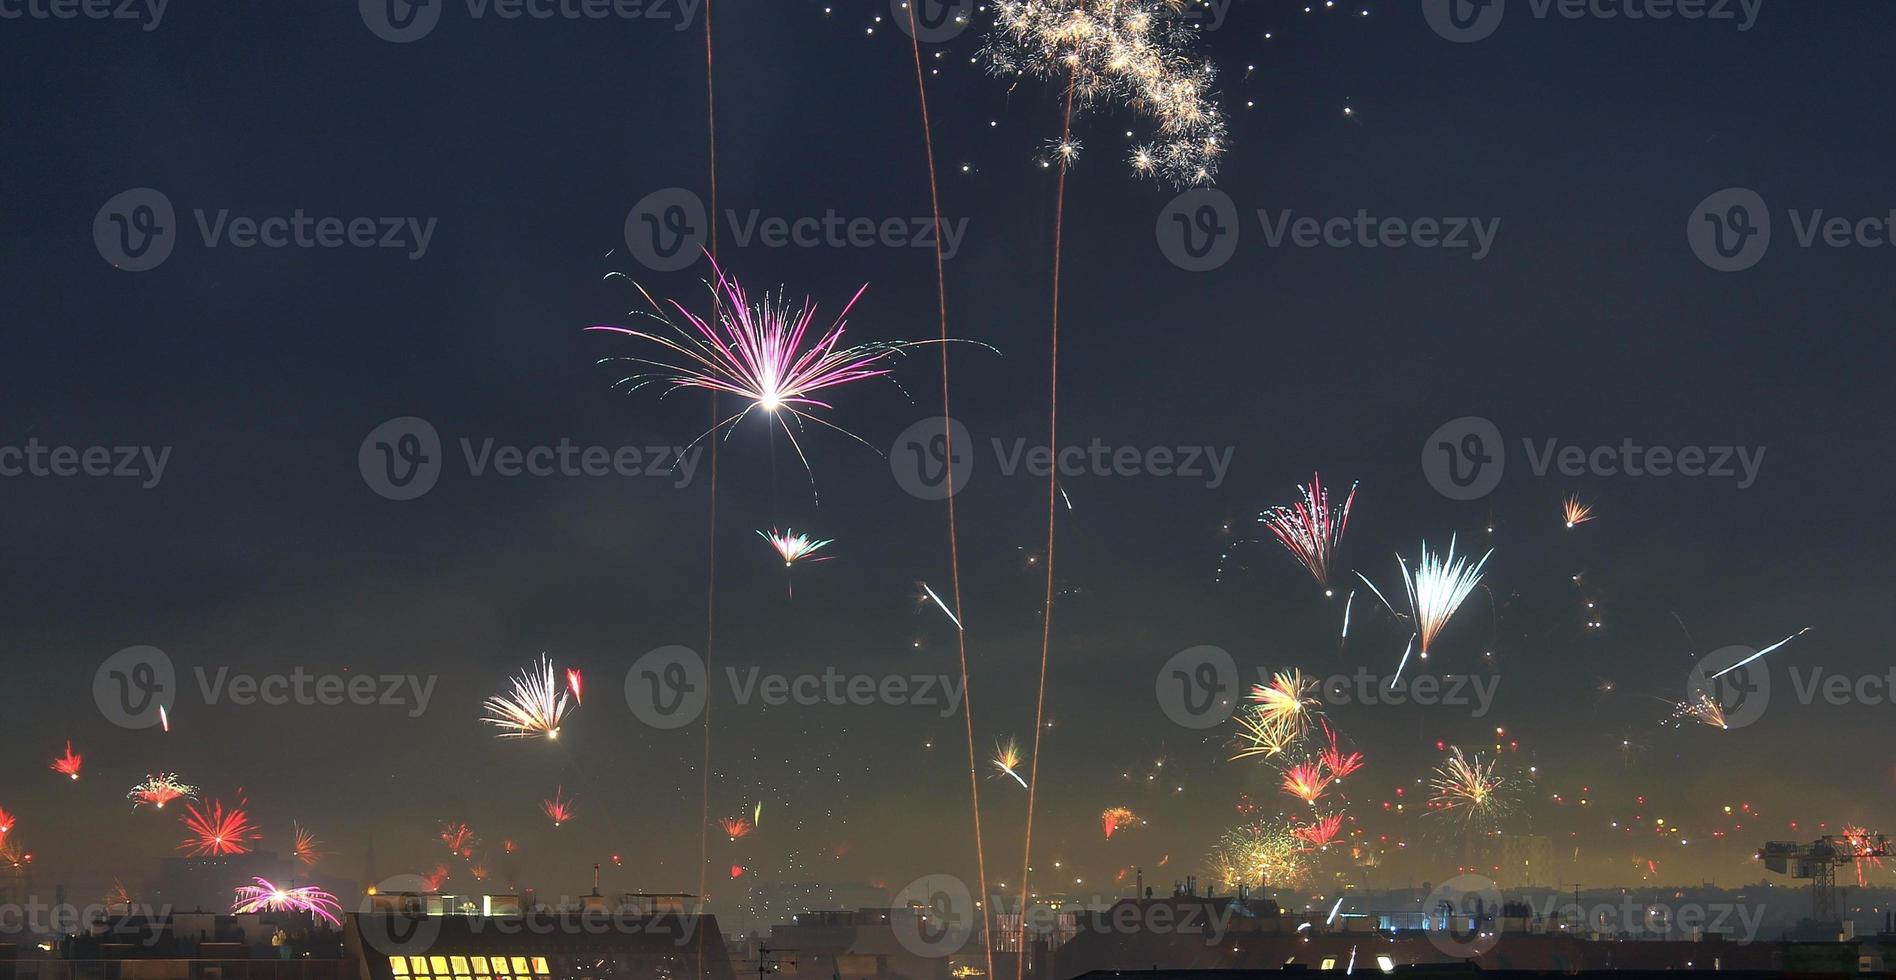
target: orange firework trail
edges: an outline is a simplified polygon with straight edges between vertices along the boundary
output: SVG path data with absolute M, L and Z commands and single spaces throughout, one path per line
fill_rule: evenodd
M 1317 714 L 1321 703 L 1312 693 L 1317 689 L 1317 681 L 1306 678 L 1299 668 L 1275 673 L 1269 685 L 1254 685 L 1249 696 L 1255 707 L 1255 717 L 1262 723 L 1275 728 L 1286 740 L 1294 740 L 1302 737 Z
M 753 833 L 754 825 L 747 819 L 741 816 L 723 818 L 718 824 L 730 841 L 734 842 Z
M 298 823 L 293 822 L 292 829 L 293 835 L 292 856 L 306 867 L 314 867 L 321 859 L 320 843 L 312 832 Z
M 1339 812 L 1319 819 L 1310 824 L 1293 829 L 1293 835 L 1315 847 L 1321 848 L 1326 846 L 1334 840 L 1340 831 L 1344 818 L 1343 814 Z
M 1318 762 L 1306 762 L 1291 766 L 1285 770 L 1282 782 L 1283 791 L 1312 805 L 1325 793 L 1334 778 Z
M 465 823 L 450 822 L 443 827 L 438 836 L 450 851 L 458 854 L 470 850 L 478 841 L 470 826 Z
M 1577 495 L 1567 497 L 1563 503 L 1563 517 L 1566 527 L 1570 529 L 1594 519 L 1591 506 L 1582 504 Z
M 73 750 L 71 742 L 67 740 L 64 755 L 55 759 L 50 768 L 55 771 L 75 781 L 79 778 L 84 758 Z
M 261 833 L 250 821 L 242 806 L 234 806 L 226 810 L 221 801 L 213 800 L 207 811 L 201 811 L 193 805 L 187 803 L 187 812 L 181 822 L 194 835 L 179 845 L 179 849 L 191 856 L 228 856 L 247 853 L 251 850 L 250 843 L 261 839 Z

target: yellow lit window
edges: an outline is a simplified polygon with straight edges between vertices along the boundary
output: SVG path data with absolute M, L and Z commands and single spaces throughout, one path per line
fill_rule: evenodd
M 1335 957 L 1325 957 L 1321 960 L 1320 969 L 1324 971 L 1330 971 L 1335 969 L 1337 961 Z
M 537 956 L 532 959 L 534 973 L 544 976 L 549 974 L 548 962 L 546 958 L 542 956 Z
M 474 972 L 478 974 L 489 974 L 488 959 L 484 956 L 473 956 L 471 958 Z
M 407 957 L 398 955 L 389 957 L 392 972 L 396 975 L 403 976 L 408 975 Z
M 464 975 L 470 973 L 468 962 L 465 956 L 456 955 L 450 957 L 453 972 L 457 975 Z
M 472 980 L 472 977 L 462 976 L 457 976 L 454 980 Z
M 514 974 L 521 975 L 530 973 L 526 958 L 518 956 L 511 957 Z
M 432 973 L 437 976 L 442 976 L 446 975 L 450 972 L 448 967 L 447 958 L 444 956 L 434 955 L 429 957 Z

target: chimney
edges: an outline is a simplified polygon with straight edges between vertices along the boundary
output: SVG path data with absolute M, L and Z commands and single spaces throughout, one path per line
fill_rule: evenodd
M 1136 870 L 1136 875 L 1135 898 L 1140 897 L 1145 895 L 1145 888 L 1143 884 L 1143 868 L 1139 866 Z

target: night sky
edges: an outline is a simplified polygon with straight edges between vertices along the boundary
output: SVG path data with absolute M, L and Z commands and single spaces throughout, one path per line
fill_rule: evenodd
M 1042 887 L 1110 896 L 1131 864 L 1161 885 L 1198 870 L 1246 792 L 1268 812 L 1304 813 L 1263 762 L 1230 762 L 1231 725 L 1193 732 L 1168 721 L 1153 693 L 1161 663 L 1188 646 L 1222 646 L 1243 670 L 1392 671 L 1409 632 L 1360 591 L 1348 645 L 1338 650 L 1340 610 L 1276 543 L 1232 546 L 1319 469 L 1337 494 L 1361 481 L 1338 578 L 1362 571 L 1401 606 L 1396 554 L 1457 542 L 1495 555 L 1426 667 L 1499 679 L 1494 709 L 1332 706 L 1328 717 L 1369 762 L 1346 786 L 1357 843 L 1404 850 L 1373 885 L 1450 877 L 1455 848 L 1414 816 L 1381 809 L 1399 785 L 1415 803 L 1443 742 L 1492 753 L 1497 725 L 1535 777 L 1508 832 L 1551 836 L 1563 882 L 1755 882 L 1762 841 L 1896 826 L 1887 688 L 1877 704 L 1797 704 L 1790 667 L 1856 678 L 1890 671 L 1889 435 L 1891 247 L 1800 247 L 1789 211 L 1885 220 L 1896 204 L 1884 69 L 1896 8 L 1870 3 L 1765 3 L 1754 23 L 1541 17 L 1519 2 L 1490 39 L 1451 44 L 1406 1 L 1304 12 L 1300 4 L 1240 0 L 1205 38 L 1232 133 L 1218 182 L 1244 218 L 1236 256 L 1215 271 L 1187 272 L 1165 259 L 1153 232 L 1176 189 L 1128 172 L 1124 131 L 1150 127 L 1123 109 L 1081 114 L 1066 198 L 1058 398 L 1061 445 L 1207 446 L 1232 453 L 1226 478 L 1064 477 L 1034 858 Z M 636 318 L 640 285 L 703 311 L 707 265 L 653 272 L 627 256 L 627 210 L 665 187 L 708 192 L 702 21 L 477 19 L 452 2 L 428 37 L 390 44 L 341 2 L 170 6 L 159 24 L 24 17 L 0 22 L 6 397 L 0 444 L 172 447 L 162 479 L 1 477 L 1 796 L 42 888 L 100 895 L 116 876 L 136 890 L 185 836 L 173 813 L 134 812 L 123 794 L 147 772 L 173 771 L 227 802 L 245 792 L 269 850 L 285 851 L 292 819 L 314 828 L 330 850 L 315 879 L 359 882 L 443 863 L 440 824 L 466 820 L 484 840 L 494 882 L 575 895 L 602 860 L 611 890 L 696 890 L 703 727 L 654 732 L 626 708 L 625 669 L 656 646 L 705 647 L 709 461 L 685 489 L 663 479 L 470 477 L 458 443 L 683 446 L 708 425 L 704 393 L 614 390 L 637 343 L 582 330 Z M 1041 631 L 1047 482 L 996 469 L 993 442 L 1044 444 L 1056 170 L 1039 162 L 1060 124 L 1059 84 L 990 77 L 974 62 L 989 11 L 959 39 L 925 48 L 944 216 L 968 228 L 947 269 L 949 325 L 952 347 L 953 412 L 974 437 L 977 472 L 956 499 L 990 880 L 1018 884 L 1025 792 L 985 763 L 996 737 L 1031 739 Z M 877 450 L 816 425 L 802 435 L 822 503 L 782 432 L 753 416 L 718 446 L 715 671 L 956 674 L 953 627 L 916 593 L 950 577 L 945 506 L 905 494 L 879 452 L 942 405 L 933 347 L 897 361 L 895 380 L 839 388 L 826 415 Z M 923 873 L 973 874 L 962 720 L 921 705 L 742 707 L 721 682 L 712 708 L 711 817 L 764 808 L 758 833 L 733 844 L 711 829 L 712 909 L 734 912 L 787 881 L 897 887 Z M 768 216 L 927 217 L 927 173 L 909 41 L 871 0 L 716 0 L 718 206 Z M 814 299 L 823 325 L 864 282 L 850 340 L 926 339 L 939 330 L 929 249 L 744 246 L 726 223 L 719 257 L 747 285 Z M 437 675 L 429 708 L 204 705 L 191 670 L 267 673 Z M 1755 481 L 1532 474 L 1521 439 L 1564 444 L 1766 447 Z M 399 249 L 206 247 L 198 211 L 237 215 L 398 216 L 438 222 L 419 259 Z M 1499 220 L 1492 251 L 1270 246 L 1257 213 Z M 1698 658 L 1729 644 L 1757 646 L 1813 628 L 1773 655 L 1771 710 L 1742 729 L 1662 726 Z M 480 702 L 543 652 L 586 673 L 587 696 L 556 742 L 501 742 L 479 723 Z M 168 652 L 182 683 L 170 734 L 116 727 L 94 706 L 94 671 L 113 651 L 143 643 Z M 379 497 L 356 464 L 365 435 L 403 415 L 431 421 L 452 457 L 434 490 L 411 502 Z M 1433 489 L 1419 461 L 1431 432 L 1462 415 L 1491 419 L 1508 441 L 1507 475 L 1481 500 L 1453 501 Z M 1708 269 L 1684 234 L 1698 201 L 1731 186 L 1758 191 L 1775 225 L 1768 255 L 1742 272 Z M 90 234 L 102 204 L 139 186 L 168 196 L 183 240 L 157 269 L 113 269 Z M 833 560 L 784 570 L 754 529 L 777 525 L 832 539 Z M 1147 822 L 1102 840 L 1099 811 L 1123 804 Z M 69 738 L 87 761 L 77 784 L 46 770 Z M 538 807 L 561 786 L 579 815 L 556 831 Z M 1577 492 L 1597 520 L 1565 529 L 1560 501 Z M 460 862 L 448 889 L 478 891 Z

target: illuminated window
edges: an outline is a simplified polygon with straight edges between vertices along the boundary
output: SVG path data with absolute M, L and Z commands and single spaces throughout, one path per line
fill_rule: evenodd
M 514 955 L 511 959 L 514 974 L 518 976 L 530 973 L 526 958 Z
M 471 959 L 474 972 L 478 974 L 486 974 L 490 973 L 487 956 L 473 956 Z
M 445 956 L 434 955 L 429 957 L 432 973 L 437 976 L 443 976 L 449 974 L 448 962 Z
M 1321 961 L 1319 969 L 1326 971 L 1334 970 L 1336 966 L 1337 961 L 1335 957 L 1324 957 Z
M 1386 955 L 1378 955 L 1376 958 L 1377 965 L 1381 972 L 1385 974 L 1390 974 L 1395 972 L 1395 965 L 1392 958 Z
M 389 959 L 392 972 L 396 975 L 404 976 L 408 974 L 407 958 L 404 956 L 391 956 Z
M 550 973 L 547 959 L 542 956 L 537 956 L 532 959 L 534 973 L 544 976 Z

